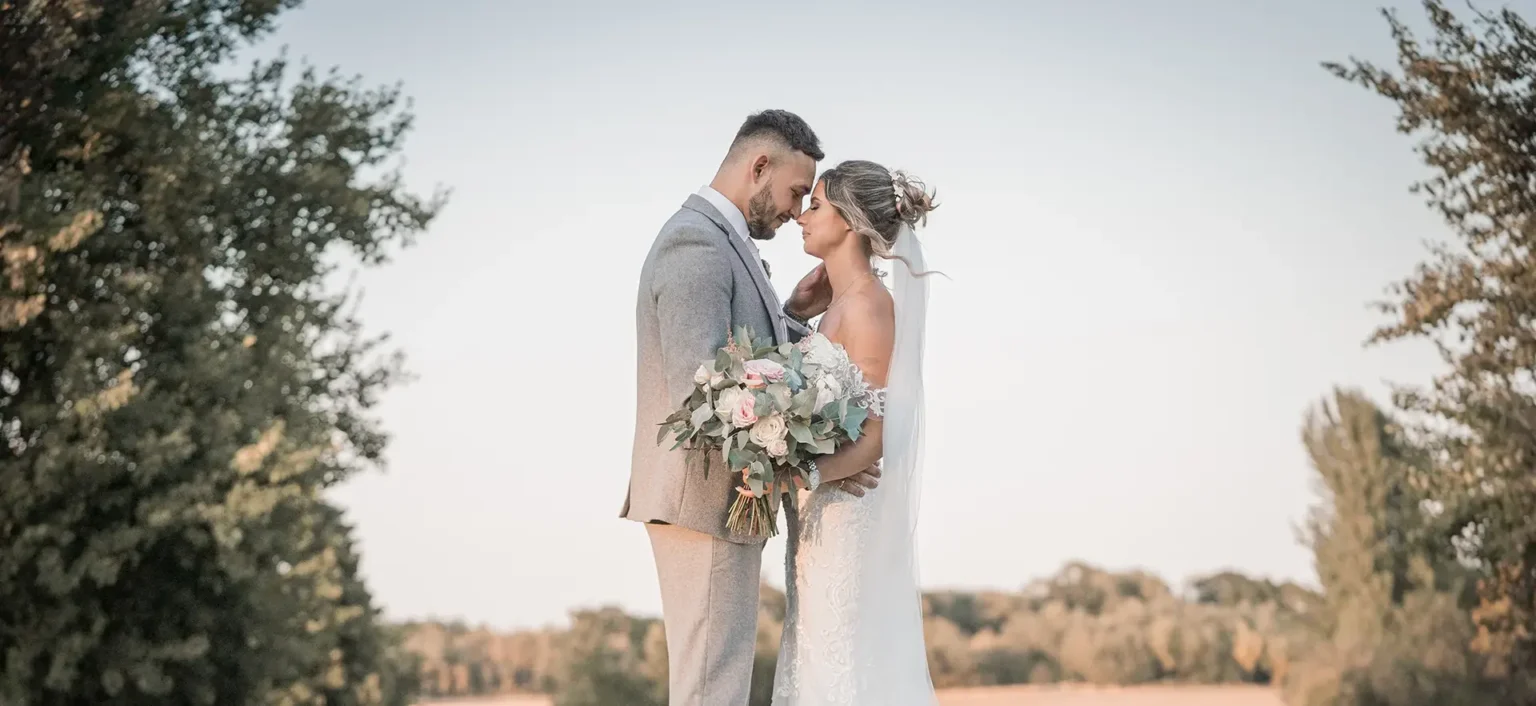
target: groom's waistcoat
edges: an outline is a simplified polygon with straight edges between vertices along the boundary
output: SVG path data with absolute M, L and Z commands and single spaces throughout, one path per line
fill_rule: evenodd
M 761 541 L 733 535 L 726 529 L 726 517 L 740 477 L 724 467 L 717 452 L 692 461 L 683 450 L 672 451 L 672 438 L 656 443 L 660 424 L 693 392 L 695 371 L 726 344 L 727 332 L 738 326 L 749 326 L 758 338 L 773 336 L 779 343 L 797 339 L 806 332 L 783 319 L 776 294 L 742 241 L 734 235 L 726 218 L 706 200 L 695 194 L 662 228 L 649 251 L 640 275 L 636 308 L 637 356 L 637 399 L 630 482 L 621 517 L 641 522 L 660 522 L 676 525 L 735 542 Z

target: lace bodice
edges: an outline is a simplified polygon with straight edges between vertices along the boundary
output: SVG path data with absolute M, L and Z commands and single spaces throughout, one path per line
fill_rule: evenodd
M 872 388 L 864 377 L 862 370 L 854 364 L 843 346 L 832 341 L 822 333 L 816 332 L 801 340 L 797 346 L 805 357 L 806 362 L 828 373 L 840 391 L 851 391 L 850 401 L 867 408 L 872 416 L 884 416 L 886 388 Z

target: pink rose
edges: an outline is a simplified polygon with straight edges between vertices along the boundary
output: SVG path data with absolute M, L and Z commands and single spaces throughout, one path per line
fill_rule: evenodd
M 748 393 L 742 393 L 734 401 L 731 417 L 732 424 L 737 428 L 745 428 L 753 426 L 759 420 L 755 411 L 755 396 Z
M 743 363 L 749 378 L 754 375 L 771 382 L 779 382 L 783 380 L 785 375 L 785 369 L 779 364 L 771 360 L 763 359 L 754 359 Z
M 761 389 L 767 386 L 767 381 L 763 376 L 756 372 L 749 370 L 744 374 L 743 383 L 747 388 L 754 389 Z

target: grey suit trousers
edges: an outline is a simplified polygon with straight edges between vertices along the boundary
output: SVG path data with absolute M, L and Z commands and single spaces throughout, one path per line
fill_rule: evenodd
M 669 706 L 747 706 L 755 653 L 762 544 L 740 544 L 674 525 L 646 524 L 657 566 L 669 659 Z

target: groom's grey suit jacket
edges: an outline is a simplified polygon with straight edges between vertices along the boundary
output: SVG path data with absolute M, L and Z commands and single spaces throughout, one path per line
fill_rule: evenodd
M 693 392 L 695 371 L 726 344 L 727 332 L 738 326 L 749 326 L 758 338 L 773 336 L 777 343 L 797 341 L 809 331 L 783 315 L 778 298 L 745 244 L 722 214 L 705 199 L 694 194 L 662 228 L 651 247 L 640 274 L 636 311 L 637 351 L 637 399 L 630 482 L 621 517 L 640 522 L 659 522 L 676 525 L 737 543 L 755 543 L 763 540 L 732 535 L 726 528 L 727 514 L 740 476 L 726 471 L 717 453 L 709 453 L 707 473 L 703 463 L 690 463 L 684 450 L 671 451 L 672 438 L 656 443 L 660 424 Z

